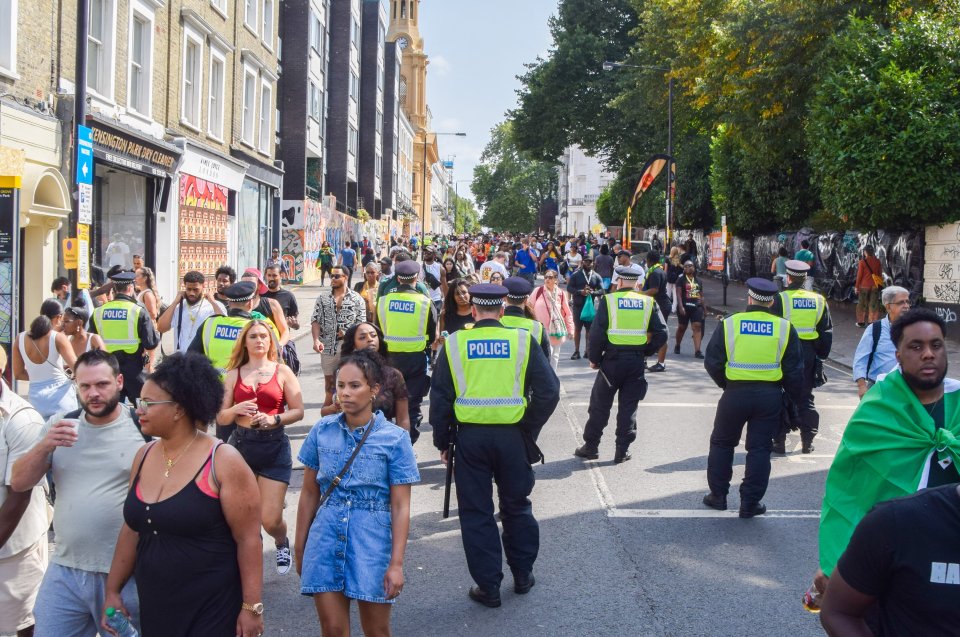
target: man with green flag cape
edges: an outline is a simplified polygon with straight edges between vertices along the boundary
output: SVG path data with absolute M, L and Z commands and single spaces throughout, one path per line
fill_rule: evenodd
M 827 477 L 819 533 L 819 560 L 822 573 L 831 575 L 857 524 L 876 503 L 908 495 L 922 489 L 960 481 L 957 465 L 960 460 L 960 382 L 946 378 L 947 358 L 944 321 L 935 313 L 919 307 L 906 313 L 891 326 L 890 336 L 895 345 L 900 369 L 892 372 L 868 391 L 849 422 Z

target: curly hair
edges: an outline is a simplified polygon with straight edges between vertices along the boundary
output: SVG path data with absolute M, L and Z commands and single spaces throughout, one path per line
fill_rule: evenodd
M 245 342 L 248 333 L 255 326 L 260 325 L 267 329 L 270 343 L 267 355 L 268 360 L 276 362 L 279 361 L 279 356 L 277 342 L 270 325 L 266 320 L 258 319 L 253 319 L 244 326 L 239 334 L 235 343 L 234 348 L 226 368 L 227 370 L 238 369 L 250 360 L 249 352 Z
M 213 422 L 223 403 L 224 389 L 218 374 L 206 356 L 192 352 L 178 352 L 164 358 L 147 380 L 154 382 L 170 395 L 172 400 L 182 407 L 186 414 L 201 430 L 206 429 L 209 423 Z
M 347 356 L 341 355 L 341 359 L 337 367 L 337 371 L 348 365 L 354 365 L 360 370 L 370 387 L 382 384 L 384 376 L 383 370 L 386 366 L 384 359 L 378 353 L 367 350 L 357 350 Z

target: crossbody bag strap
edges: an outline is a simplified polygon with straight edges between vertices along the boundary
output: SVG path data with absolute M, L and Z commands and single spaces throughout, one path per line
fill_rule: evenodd
M 318 504 L 318 509 L 322 507 L 342 480 L 342 479 L 349 470 L 351 466 L 361 449 L 374 426 L 372 422 L 364 433 L 359 442 L 343 467 L 335 478 L 331 482 L 331 484 L 322 495 Z
M 178 316 L 176 332 L 176 351 L 181 351 L 181 345 L 180 340 L 182 332 L 182 328 L 184 308 L 184 299 L 182 299 L 178 305 Z M 200 302 L 202 304 L 203 300 L 202 298 Z

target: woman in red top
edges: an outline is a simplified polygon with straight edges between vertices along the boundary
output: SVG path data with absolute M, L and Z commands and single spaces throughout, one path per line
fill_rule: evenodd
M 858 294 L 858 300 L 856 308 L 856 320 L 858 327 L 864 327 L 867 322 L 873 322 L 879 319 L 881 311 L 880 286 L 875 279 L 876 276 L 882 283 L 883 277 L 883 272 L 881 263 L 875 255 L 875 248 L 871 245 L 865 245 L 863 252 L 863 256 L 858 265 L 856 280 L 856 287 Z
M 276 341 L 266 321 L 254 319 L 244 326 L 227 367 L 228 371 L 224 381 L 224 400 L 216 420 L 220 427 L 235 423 L 238 427 L 227 442 L 235 447 L 256 475 L 261 501 L 261 519 L 263 527 L 275 540 L 277 572 L 282 575 L 290 570 L 291 556 L 286 524 L 282 516 L 286 491 L 292 474 L 291 444 L 283 428 L 304 419 L 304 408 L 300 385 L 292 370 L 279 360 Z

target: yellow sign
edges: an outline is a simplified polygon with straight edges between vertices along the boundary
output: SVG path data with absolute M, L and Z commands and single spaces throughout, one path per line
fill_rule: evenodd
M 77 247 L 77 238 L 65 238 L 62 242 L 62 252 L 65 269 L 77 269 L 77 258 L 78 254 Z
M 90 278 L 89 241 L 89 230 L 90 226 L 86 224 L 77 224 L 78 233 L 77 242 L 77 287 L 82 289 L 89 288 L 91 282 Z

